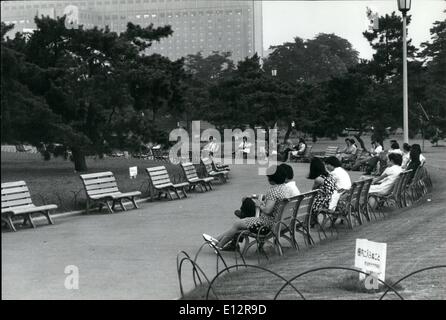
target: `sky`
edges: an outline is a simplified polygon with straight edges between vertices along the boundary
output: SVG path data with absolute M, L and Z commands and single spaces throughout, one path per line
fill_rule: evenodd
M 319 33 L 333 33 L 350 41 L 359 54 L 360 58 L 371 59 L 374 51 L 362 34 L 368 27 L 369 23 L 366 16 L 367 6 L 380 15 L 390 14 L 393 10 L 399 15 L 397 0 L 339 0 L 317 1 L 312 0 L 306 1 L 293 0 L 285 1 L 273 0 L 275 1 L 263 1 L 263 42 L 265 51 L 271 46 L 293 41 L 296 36 L 306 39 L 312 39 Z M 408 14 L 412 15 L 412 20 L 408 28 L 408 37 L 412 40 L 412 44 L 419 48 L 420 43 L 430 40 L 430 29 L 435 21 L 446 19 L 446 13 L 442 12 L 446 9 L 446 0 L 412 0 L 411 9 Z

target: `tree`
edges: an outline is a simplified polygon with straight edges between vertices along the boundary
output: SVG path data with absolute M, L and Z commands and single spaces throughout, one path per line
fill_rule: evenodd
M 20 36 L 15 39 L 2 42 L 2 51 L 4 46 L 12 50 L 18 50 L 26 63 L 19 82 L 44 101 L 52 116 L 46 123 L 52 128 L 46 136 L 38 134 L 30 127 L 22 135 L 48 142 L 61 142 L 69 146 L 73 153 L 76 171 L 86 171 L 85 153 L 101 153 L 114 142 L 123 145 L 144 141 L 155 130 L 150 130 L 158 112 L 163 111 L 181 112 L 184 71 L 181 60 L 174 62 L 158 55 L 147 56 L 146 52 L 153 42 L 173 34 L 169 26 L 156 28 L 151 25 L 145 28 L 128 23 L 126 32 L 119 35 L 106 29 L 65 29 L 64 19 L 36 18 L 37 29 L 27 42 Z M 6 109 L 10 111 L 12 102 L 8 99 Z M 16 109 L 25 109 L 22 102 Z M 151 119 L 143 116 L 151 113 Z
M 296 37 L 293 42 L 288 42 L 278 46 L 270 47 L 274 50 L 264 62 L 264 68 L 267 73 L 270 73 L 272 69 L 276 69 L 279 78 L 283 81 L 291 82 L 294 85 L 301 82 L 315 83 L 329 80 L 333 76 L 338 76 L 346 72 L 351 67 L 358 63 L 358 52 L 354 49 L 349 41 L 333 34 L 326 34 L 322 33 L 317 35 L 314 39 L 306 40 Z
M 424 75 L 426 84 L 424 98 L 421 102 L 430 116 L 431 120 L 432 126 L 439 128 L 443 133 L 446 132 L 446 78 L 445 74 L 446 70 L 446 19 L 442 21 L 436 21 L 430 30 L 432 42 L 425 42 L 421 44 L 422 49 L 420 56 L 423 60 L 426 71 Z

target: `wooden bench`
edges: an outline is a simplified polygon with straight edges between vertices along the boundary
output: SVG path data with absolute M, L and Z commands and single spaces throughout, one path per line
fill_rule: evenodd
M 14 182 L 1 183 L 1 196 L 2 200 L 1 213 L 1 220 L 7 224 L 13 231 L 16 231 L 12 218 L 18 216 L 23 216 L 24 218 L 22 225 L 26 225 L 28 221 L 34 229 L 35 225 L 32 219 L 32 214 L 37 213 L 43 214 L 48 220 L 49 224 L 54 224 L 50 216 L 49 211 L 57 208 L 57 205 L 53 204 L 39 206 L 35 206 L 32 201 L 29 190 L 25 181 L 18 181 Z
M 190 188 L 194 190 L 198 184 L 198 186 L 200 186 L 202 192 L 209 190 L 207 189 L 212 190 L 211 182 L 215 179 L 213 177 L 199 178 L 197 172 L 193 163 L 187 162 L 185 163 L 181 163 L 181 166 L 186 177 L 188 183 L 190 184 Z
M 87 197 L 86 213 L 89 214 L 90 202 L 97 203 L 99 204 L 99 211 L 101 211 L 104 205 L 108 208 L 109 212 L 113 214 L 116 203 L 119 203 L 123 211 L 127 211 L 122 201 L 123 199 L 127 199 L 131 201 L 136 209 L 138 207 L 135 201 L 135 197 L 140 196 L 142 192 L 138 191 L 128 192 L 123 193 L 119 191 L 116 180 L 112 172 L 98 172 L 100 173 L 85 174 L 80 176 L 84 186 Z M 110 200 L 112 204 L 110 207 Z
M 215 171 L 212 166 L 212 160 L 209 158 L 203 158 L 202 157 L 201 162 L 205 168 L 207 175 L 210 177 L 219 179 L 222 183 L 226 182 L 226 181 L 228 177 L 229 170 L 223 170 Z
M 312 153 L 312 145 L 307 145 L 303 155 L 297 155 L 295 156 L 291 154 L 290 157 L 290 161 L 294 160 L 297 162 L 309 162 L 311 161 Z
M 165 166 L 156 166 L 158 167 L 146 168 L 146 171 L 149 177 L 152 186 L 158 193 L 158 200 L 163 193 L 167 196 L 172 200 L 171 192 L 175 193 L 178 199 L 181 199 L 179 192 L 182 192 L 184 197 L 187 197 L 186 189 L 190 184 L 187 182 L 177 184 L 173 184 L 170 179 L 168 172 Z M 153 194 L 151 194 L 151 198 L 153 199 Z
M 328 146 L 326 150 L 325 151 L 324 158 L 327 158 L 332 156 L 336 156 L 338 152 L 339 148 L 340 147 L 334 146 Z

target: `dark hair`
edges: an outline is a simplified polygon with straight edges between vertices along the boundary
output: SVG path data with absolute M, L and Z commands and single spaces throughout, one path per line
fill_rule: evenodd
M 274 169 L 275 168 L 269 168 L 273 171 L 274 171 L 272 174 L 267 174 L 268 179 L 270 182 L 274 182 L 276 184 L 282 184 L 285 182 L 286 178 L 286 172 L 284 168 L 280 166 L 278 166 Z
M 395 164 L 401 166 L 402 162 L 402 155 L 400 154 L 394 153 L 392 153 L 388 155 L 389 160 L 393 162 Z
M 338 158 L 334 156 L 331 156 L 326 159 L 325 158 L 325 163 L 328 164 L 329 164 L 336 168 L 341 166 L 342 165 L 339 159 Z
M 413 149 L 417 150 L 420 154 L 422 153 L 421 150 L 421 146 L 418 144 L 414 144 L 411 146 L 411 150 Z
M 244 139 L 248 140 L 249 139 L 245 136 L 243 136 L 242 140 L 246 140 Z
M 416 148 L 411 148 L 410 153 L 410 161 L 416 163 L 420 163 L 420 156 L 421 152 Z
M 407 143 L 403 143 L 403 150 L 408 151 L 412 150 L 411 149 L 411 146 Z
M 313 180 L 322 175 L 323 176 L 328 176 L 328 173 L 326 169 L 324 164 L 320 158 L 316 157 L 313 157 L 310 163 L 310 169 L 309 174 L 307 178 Z
M 400 147 L 398 143 L 399 142 L 393 141 L 392 141 L 391 145 L 391 149 L 399 149 Z
M 304 144 L 306 144 L 306 143 L 304 138 L 300 138 L 299 141 L 300 142 Z
M 347 141 L 351 143 L 351 139 L 347 138 L 345 140 L 346 143 Z
M 209 140 L 213 139 L 212 140 L 215 138 L 212 136 L 211 137 L 210 135 Z
M 356 144 L 356 141 L 352 138 L 351 137 L 350 141 L 352 144 Z
M 293 180 L 294 174 L 292 167 L 287 164 L 283 163 L 282 164 L 278 166 L 283 168 L 286 175 L 286 178 L 291 180 L 292 178 Z

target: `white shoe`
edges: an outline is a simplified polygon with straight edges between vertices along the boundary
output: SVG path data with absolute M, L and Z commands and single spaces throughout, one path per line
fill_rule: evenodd
M 204 234 L 202 235 L 205 241 L 210 243 L 215 246 L 217 246 L 217 245 L 219 241 L 211 236 L 207 234 Z

